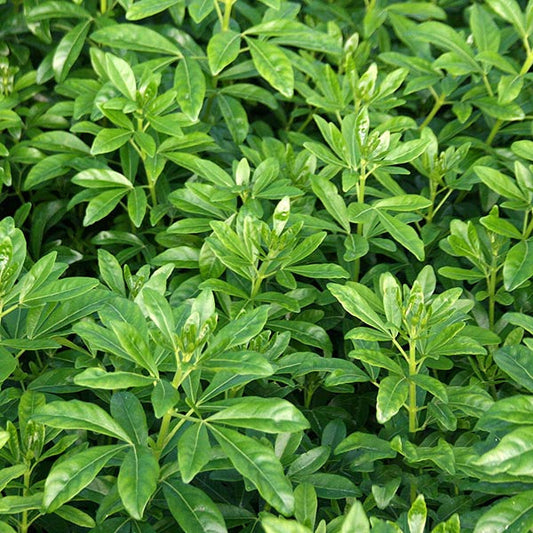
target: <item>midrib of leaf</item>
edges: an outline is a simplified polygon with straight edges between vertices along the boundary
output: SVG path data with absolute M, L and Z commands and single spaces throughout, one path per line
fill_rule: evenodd
M 263 52 L 260 47 L 255 43 L 251 41 L 248 41 L 250 47 L 254 49 L 255 53 L 261 56 L 262 60 L 266 63 L 273 72 L 276 78 L 276 83 L 280 85 L 284 85 L 284 81 L 275 67 L 273 62 L 271 62 L 269 58 Z
M 184 498 L 182 496 L 173 486 L 166 481 L 162 482 L 173 491 L 176 495 L 185 505 L 189 510 L 198 524 L 202 531 L 203 530 L 204 530 L 202 523 L 198 515 L 193 507 L 191 507 L 187 500 Z
M 261 469 L 257 467 L 257 465 L 230 440 L 229 440 L 213 426 L 209 425 L 209 429 L 213 432 L 217 434 L 236 451 L 238 455 L 242 456 L 253 468 L 260 476 L 263 480 L 264 479 L 273 492 L 277 494 L 277 491 L 275 486 L 271 484 L 269 479 L 263 473 Z

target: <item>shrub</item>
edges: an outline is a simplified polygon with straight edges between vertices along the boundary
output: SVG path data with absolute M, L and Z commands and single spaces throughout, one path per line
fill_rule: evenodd
M 278 533 L 421 532 L 527 533 L 533 526 L 533 217 L 532 64 L 533 4 L 509 0 L 420 2 L 243 0 L 25 1 L 0 4 L 0 320 L 0 533 L 54 531 L 213 533 L 227 531 Z

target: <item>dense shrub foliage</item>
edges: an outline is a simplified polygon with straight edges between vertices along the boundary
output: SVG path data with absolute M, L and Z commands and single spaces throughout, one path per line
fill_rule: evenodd
M 407 2 L 380 0 L 4 0 L 0 6 L 0 533 L 84 531 L 110 532 L 419 533 L 528 533 L 533 527 L 533 88 L 533 3 L 513 0 Z

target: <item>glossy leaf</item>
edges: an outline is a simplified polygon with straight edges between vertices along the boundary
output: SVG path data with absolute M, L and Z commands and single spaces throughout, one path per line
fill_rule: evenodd
M 43 424 L 60 429 L 77 429 L 91 431 L 119 439 L 127 442 L 131 442 L 130 438 L 121 426 L 105 411 L 95 404 L 76 400 L 69 401 L 54 401 L 38 409 L 31 419 Z
M 128 513 L 136 520 L 141 520 L 148 502 L 157 488 L 159 475 L 159 465 L 153 451 L 149 447 L 135 445 L 131 447 L 125 456 L 119 471 L 117 483 L 120 496 L 123 504 Z
M 272 398 L 248 397 L 235 402 L 228 401 L 210 405 L 221 409 L 206 420 L 210 422 L 217 422 L 232 426 L 248 428 L 270 433 L 291 432 L 299 431 L 308 428 L 309 424 L 302 414 L 289 402 L 285 400 Z
M 222 515 L 217 507 L 211 499 L 202 491 L 195 487 L 181 482 L 177 477 L 173 477 L 164 482 L 163 487 L 163 492 L 171 513 L 185 533 L 223 533 L 227 532 L 226 526 Z
M 210 430 L 238 472 L 239 472 L 254 484 L 263 498 L 282 514 L 291 515 L 294 509 L 294 497 L 291 485 L 288 481 L 279 462 L 272 449 L 256 440 L 232 430 L 218 427 L 211 427 Z
M 494 359 L 498 366 L 501 368 L 519 384 L 531 392 L 533 392 L 533 351 L 525 346 L 521 345 L 512 345 L 510 346 L 505 346 L 497 350 L 494 354 Z
M 509 498 L 504 498 L 500 500 L 482 515 L 475 525 L 474 533 L 499 533 L 503 532 L 516 533 L 524 532 L 530 530 L 533 526 L 533 491 L 528 490 Z
M 201 110 L 203 104 L 206 88 L 206 82 L 202 70 L 195 59 L 184 57 L 180 62 L 175 71 L 174 84 L 177 101 L 183 111 L 192 121 L 196 121 Z
M 64 460 L 55 463 L 46 479 L 44 490 L 43 505 L 47 512 L 52 512 L 71 500 L 97 476 L 100 471 L 118 452 L 123 450 L 124 446 L 111 445 L 113 446 L 96 446 L 70 456 Z
M 240 34 L 231 30 L 227 30 L 214 34 L 209 41 L 207 48 L 207 54 L 209 66 L 212 74 L 217 75 L 227 66 L 233 62 L 239 55 L 241 38 Z
M 178 442 L 178 462 L 182 479 L 184 483 L 189 483 L 202 469 L 207 464 L 211 457 L 212 453 L 207 430 L 205 424 L 200 423 L 198 424 L 192 424 L 181 436 Z
M 294 74 L 292 66 L 288 58 L 281 48 L 275 45 L 265 41 L 259 41 L 246 36 L 246 41 L 249 47 L 254 65 L 261 76 L 284 96 L 289 98 L 292 97 L 294 90 Z

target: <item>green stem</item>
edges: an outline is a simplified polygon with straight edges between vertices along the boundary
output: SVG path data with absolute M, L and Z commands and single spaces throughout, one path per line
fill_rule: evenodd
M 443 105 L 445 101 L 444 95 L 436 95 L 434 105 L 427 116 L 418 129 L 421 130 L 428 126 L 431 121 Z
M 156 448 L 155 453 L 158 460 L 162 452 L 166 443 L 169 432 L 170 424 L 172 417 L 172 413 L 170 409 L 163 417 L 162 420 L 157 441 L 156 444 Z
M 528 239 L 531 234 L 533 231 L 533 216 L 531 220 L 527 225 L 528 213 L 526 212 L 524 223 L 525 229 L 524 227 L 523 235 L 524 239 Z
M 495 122 L 486 140 L 486 144 L 490 146 L 492 143 L 495 137 L 502 126 L 503 125 L 503 121 L 499 119 L 495 121 Z
M 526 52 L 527 54 L 526 59 L 520 71 L 520 75 L 524 75 L 528 73 L 530 69 L 533 64 L 533 51 L 530 46 L 527 37 L 524 40 L 524 47 L 526 48 Z
M 252 299 L 256 297 L 260 290 L 262 282 L 264 278 L 261 274 L 257 273 L 257 277 L 254 280 L 252 284 L 251 292 L 250 297 Z
M 0 313 L 0 319 L 18 308 L 18 304 L 16 304 L 1 312 Z
M 107 11 L 107 0 L 101 0 L 100 5 L 100 10 L 102 14 L 105 14 Z
M 360 177 L 359 182 L 357 188 L 357 200 L 359 204 L 363 204 L 365 199 L 365 188 L 366 180 L 368 176 L 366 173 L 366 163 L 362 161 L 361 166 Z M 354 265 L 354 273 L 353 277 L 355 282 L 359 282 L 360 268 L 360 264 L 361 258 L 356 258 Z M 362 236 L 363 234 L 363 223 L 359 222 L 357 225 L 357 235 Z
M 24 474 L 23 483 L 24 481 L 23 494 L 25 496 L 27 496 L 29 492 L 31 471 L 29 467 L 28 467 Z M 28 517 L 28 510 L 22 512 L 22 518 L 20 528 L 20 533 L 27 533 L 29 528 Z
M 225 6 L 223 19 L 222 24 L 222 31 L 226 31 L 229 30 L 230 26 L 231 14 L 232 8 L 236 0 L 225 0 Z
M 452 194 L 453 190 L 454 189 L 449 189 L 445 195 L 441 200 L 433 212 L 433 216 L 435 215 L 446 202 L 450 195 Z
M 491 269 L 491 273 L 487 280 L 488 289 L 489 297 L 489 327 L 492 331 L 494 329 L 495 317 L 495 306 L 496 286 L 497 270 L 493 265 Z
M 194 414 L 194 409 L 191 408 L 187 413 L 186 415 L 180 415 L 184 417 L 175 425 L 173 429 L 169 432 L 163 447 L 164 450 L 164 447 L 173 437 L 176 433 L 187 420 L 189 420 L 190 415 Z
M 219 0 L 213 0 L 214 5 L 219 21 L 222 27 L 223 21 L 223 15 L 220 8 L 218 1 Z
M 416 391 L 416 384 L 411 378 L 417 374 L 416 349 L 415 342 L 411 340 L 409 344 L 409 404 L 408 408 L 409 418 L 409 433 L 414 434 L 417 430 L 417 414 Z
M 483 72 L 482 78 L 488 93 L 490 97 L 493 97 L 494 95 L 493 91 L 491 87 L 486 74 L 484 73 Z

